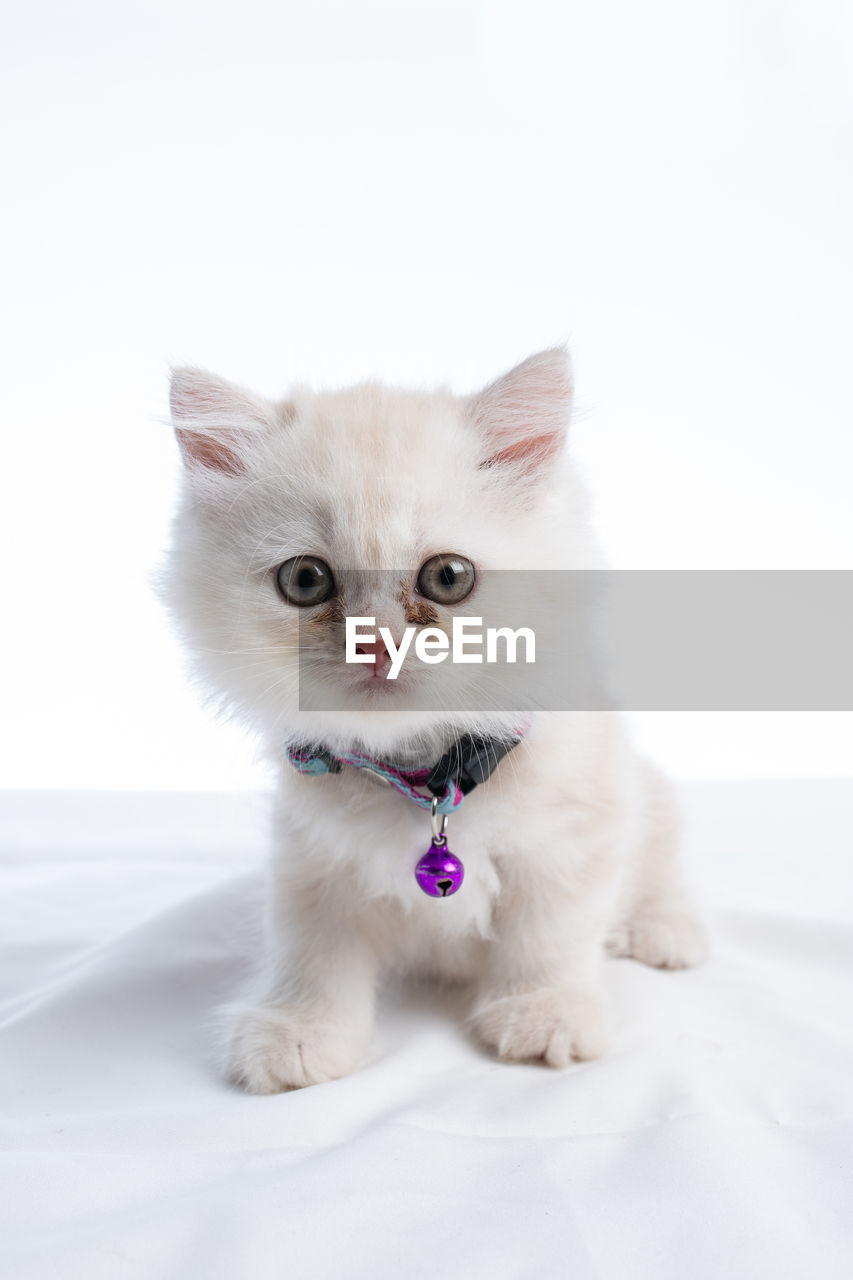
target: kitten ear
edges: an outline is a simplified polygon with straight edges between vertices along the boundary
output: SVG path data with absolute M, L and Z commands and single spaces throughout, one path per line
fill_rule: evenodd
M 251 448 L 252 439 L 272 427 L 274 418 L 273 407 L 251 393 L 199 368 L 183 367 L 173 369 L 170 388 L 170 406 L 173 425 L 185 464 L 190 468 L 202 467 L 208 471 L 237 475 L 245 471 L 246 454 Z
M 545 472 L 562 449 L 570 419 L 573 389 L 571 363 L 566 347 L 556 347 L 533 355 L 468 400 L 467 408 L 484 441 L 486 451 L 482 466 L 503 467 L 530 478 Z

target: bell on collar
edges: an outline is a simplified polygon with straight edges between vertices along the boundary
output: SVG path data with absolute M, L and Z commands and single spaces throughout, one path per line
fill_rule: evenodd
M 458 891 L 462 884 L 465 872 L 461 860 L 448 849 L 446 835 L 442 834 L 433 838 L 427 851 L 419 861 L 415 869 L 416 880 L 423 892 L 430 896 L 440 898 L 450 896 Z

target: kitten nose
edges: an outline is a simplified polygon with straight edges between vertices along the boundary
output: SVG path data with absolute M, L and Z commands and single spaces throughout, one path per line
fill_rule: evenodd
M 390 656 L 383 640 L 378 634 L 374 642 L 363 642 L 356 646 L 356 653 L 371 656 L 374 666 L 374 674 L 378 674 L 381 668 L 390 663 Z

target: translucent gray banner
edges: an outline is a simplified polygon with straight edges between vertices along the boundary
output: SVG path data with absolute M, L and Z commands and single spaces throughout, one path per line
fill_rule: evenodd
M 459 712 L 558 710 L 824 711 L 853 709 L 853 571 L 480 571 L 472 595 L 452 608 L 412 600 L 410 571 L 339 572 L 336 607 L 302 611 L 300 618 L 300 708 L 304 710 L 419 710 Z M 368 663 L 345 663 L 346 617 L 374 618 L 377 625 L 361 624 L 360 635 L 377 634 L 383 625 L 393 646 L 398 648 L 408 627 L 411 637 L 395 681 Z M 519 635 L 514 663 L 507 660 L 512 645 L 505 634 L 489 642 L 489 630 L 532 631 L 536 644 Z M 462 619 L 467 642 L 453 660 L 454 619 Z M 415 652 L 418 634 L 427 630 L 432 662 L 422 661 Z

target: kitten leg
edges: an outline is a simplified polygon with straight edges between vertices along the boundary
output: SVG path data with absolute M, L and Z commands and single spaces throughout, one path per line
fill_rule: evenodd
M 541 1060 L 555 1068 L 567 1067 L 572 1060 L 596 1059 L 606 1051 L 607 1038 L 600 987 L 608 915 L 603 910 L 577 903 L 555 892 L 544 892 L 540 899 L 514 894 L 501 911 L 496 938 L 492 944 L 489 969 L 470 1020 L 482 1041 L 506 1061 Z
M 707 955 L 707 935 L 704 927 L 694 911 L 682 882 L 678 859 L 680 835 L 678 818 L 669 784 L 651 765 L 645 766 L 646 813 L 645 831 L 638 852 L 628 905 L 620 914 L 620 922 L 608 937 L 608 948 L 614 955 L 632 958 L 651 966 L 672 969 L 692 967 L 701 963 Z
M 228 1078 L 253 1093 L 273 1093 L 339 1078 L 357 1068 L 367 1048 L 372 1032 L 377 960 L 353 915 L 337 909 L 320 883 L 279 894 L 268 926 L 266 987 L 262 999 L 236 1011 L 227 1058 Z

